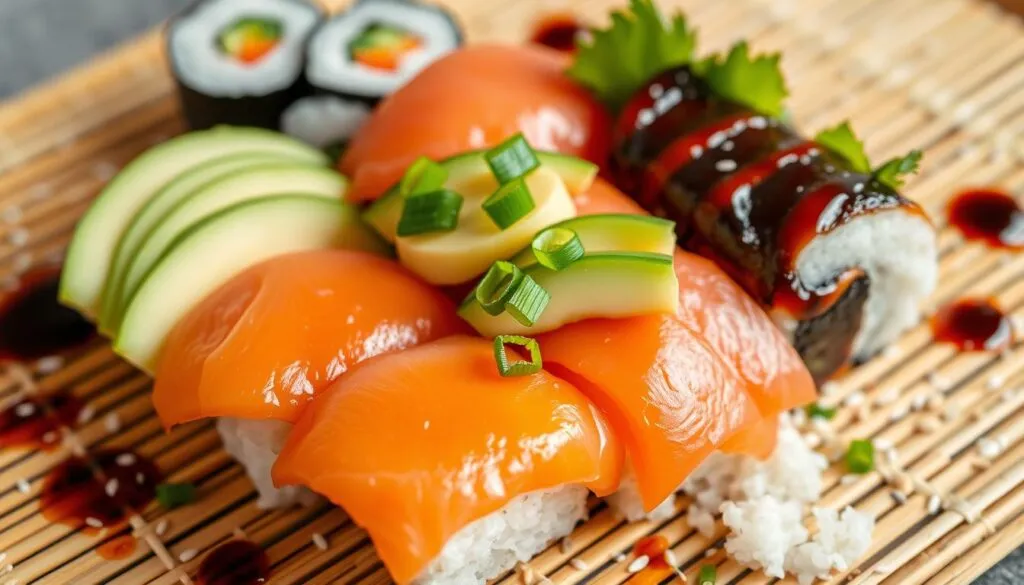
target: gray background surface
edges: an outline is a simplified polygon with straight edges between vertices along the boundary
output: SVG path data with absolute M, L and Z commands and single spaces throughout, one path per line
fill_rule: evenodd
M 0 98 L 12 95 L 38 82 L 88 60 L 91 56 L 144 31 L 184 6 L 192 0 L 0 0 Z M 976 582 L 982 585 L 1024 585 L 1024 549 L 1018 549 L 1014 554 L 995 567 Z

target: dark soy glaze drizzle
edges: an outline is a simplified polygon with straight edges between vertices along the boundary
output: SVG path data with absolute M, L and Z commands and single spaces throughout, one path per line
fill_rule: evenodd
M 95 465 L 80 457 L 71 457 L 50 472 L 45 481 L 41 496 L 42 513 L 48 520 L 65 524 L 89 534 L 94 534 L 105 528 L 116 527 L 125 522 L 130 511 L 142 509 L 154 499 L 156 488 L 162 478 L 160 471 L 152 462 L 133 452 L 124 450 L 102 450 L 91 454 Z M 116 480 L 116 489 L 111 497 L 107 492 L 108 483 Z
M 51 449 L 60 444 L 62 426 L 69 427 L 75 425 L 83 405 L 76 397 L 64 391 L 46 396 L 33 396 L 25 397 L 0 412 L 0 447 L 23 447 Z
M 999 351 L 1009 346 L 1013 337 L 1012 323 L 992 299 L 962 299 L 941 308 L 931 319 L 931 325 L 934 337 L 937 341 L 951 343 L 963 351 Z
M 92 325 L 73 310 L 58 303 L 59 269 L 48 268 L 31 272 L 23 277 L 19 288 L 0 300 L 0 360 L 31 361 L 68 350 L 84 343 L 93 337 L 95 331 Z
M 998 191 L 981 189 L 964 191 L 953 198 L 947 209 L 949 223 L 961 231 L 966 239 L 981 241 L 991 247 L 1018 250 L 1024 249 L 1024 211 L 1016 200 L 1008 194 Z
M 197 582 L 201 585 L 255 585 L 267 582 L 270 575 L 270 561 L 265 552 L 256 544 L 247 540 L 236 540 L 226 542 L 215 549 L 201 562 L 196 575 Z
M 577 19 L 571 15 L 565 14 L 556 14 L 545 17 L 538 21 L 531 36 L 531 42 L 564 52 L 571 53 L 575 52 L 576 43 L 588 33 L 588 29 Z

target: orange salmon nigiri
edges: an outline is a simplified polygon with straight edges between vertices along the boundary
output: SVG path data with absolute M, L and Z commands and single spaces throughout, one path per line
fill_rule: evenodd
M 519 377 L 499 376 L 491 341 L 460 335 L 368 361 L 335 384 L 302 414 L 272 470 L 277 485 L 302 484 L 331 499 L 367 530 L 387 568 L 398 583 L 442 581 L 464 583 L 483 582 L 544 548 L 551 540 L 567 535 L 586 512 L 587 488 L 600 495 L 615 490 L 620 480 L 622 450 L 597 409 L 572 385 L 543 371 Z
M 153 398 L 158 415 L 165 427 L 205 417 L 232 417 L 293 422 L 303 407 L 321 390 L 363 359 L 467 330 L 448 299 L 391 260 L 355 251 L 322 250 L 279 256 L 252 267 L 221 286 L 178 323 L 169 336 L 158 364 Z
M 353 138 L 340 163 L 342 171 L 353 179 L 347 196 L 354 201 L 374 200 L 399 179 L 411 163 L 422 155 L 438 160 L 466 151 L 495 145 L 521 131 L 533 147 L 578 156 L 602 164 L 608 156 L 611 121 L 603 107 L 586 91 L 568 79 L 563 73 L 569 63 L 567 55 L 544 47 L 473 45 L 458 50 L 428 66 L 412 80 L 382 102 Z
M 596 319 L 573 324 L 539 337 L 546 369 L 574 383 L 602 408 L 626 447 L 635 486 L 640 502 L 616 502 L 633 519 L 651 511 L 675 491 L 686 477 L 713 449 L 764 457 L 775 441 L 774 419 L 780 411 L 813 401 L 816 387 L 802 362 L 764 312 L 711 261 L 677 250 L 674 267 L 680 284 L 680 304 L 677 313 L 615 320 Z M 626 197 L 605 184 L 576 199 L 581 214 L 627 210 Z

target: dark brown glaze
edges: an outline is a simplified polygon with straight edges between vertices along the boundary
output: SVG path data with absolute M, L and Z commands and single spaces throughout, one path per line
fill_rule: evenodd
M 1011 321 L 992 299 L 963 299 L 942 307 L 930 320 L 934 338 L 938 341 L 953 344 L 963 351 L 997 351 L 1007 348 L 1012 341 L 1014 332 Z
M 821 384 L 841 372 L 848 363 L 853 349 L 853 342 L 861 327 L 863 316 L 863 306 L 867 299 L 870 283 L 868 277 L 855 270 L 843 275 L 850 279 L 841 287 L 836 287 L 843 292 L 831 305 L 830 309 L 813 318 L 799 321 L 793 335 L 792 343 L 814 376 L 817 384 Z
M 956 195 L 951 201 L 947 210 L 949 224 L 959 229 L 966 239 L 980 241 L 991 247 L 1018 250 L 1024 249 L 1024 211 L 1016 200 L 1008 194 L 1000 191 L 983 189 L 965 191 Z
M 59 445 L 61 441 L 61 428 L 75 426 L 83 405 L 80 400 L 68 392 L 63 391 L 44 396 L 31 396 L 22 398 L 0 411 L 0 448 L 13 447 L 51 449 Z
M 255 585 L 267 582 L 270 575 L 270 562 L 265 552 L 256 544 L 246 540 L 231 540 L 217 547 L 202 561 L 196 575 L 196 581 L 201 585 Z
M 577 41 L 588 34 L 588 28 L 577 18 L 570 14 L 552 14 L 539 19 L 530 38 L 531 42 L 545 46 L 562 52 L 575 53 Z
M 797 345 L 814 354 L 804 357 L 818 365 L 811 372 L 821 381 L 842 365 L 836 355 L 823 355 L 818 335 L 848 354 L 859 325 L 842 327 L 844 339 L 835 339 L 835 331 L 825 332 L 820 324 L 840 317 L 838 313 L 823 321 L 802 327 L 800 323 L 822 317 L 834 309 L 845 316 L 860 315 L 870 284 L 858 267 L 852 266 L 825 277 L 823 282 L 799 282 L 793 262 L 808 243 L 860 216 L 897 207 L 921 214 L 920 208 L 865 174 L 852 171 L 845 161 L 781 123 L 742 106 L 714 98 L 708 87 L 684 66 L 660 74 L 628 101 L 616 126 L 613 172 L 617 183 L 649 211 L 675 220 L 683 246 L 712 259 L 778 318 L 793 319 L 804 336 Z
M 72 309 L 65 307 L 58 302 L 59 269 L 47 268 L 31 272 L 22 277 L 19 287 L 0 300 L 0 360 L 31 361 L 68 350 L 82 344 L 92 338 L 95 333 L 93 326 Z
M 141 510 L 154 499 L 157 486 L 162 478 L 160 471 L 152 462 L 133 452 L 122 450 L 103 450 L 92 453 L 92 462 L 78 457 L 72 457 L 59 465 L 46 477 L 40 499 L 43 516 L 53 522 L 60 522 L 89 534 L 95 534 L 103 529 L 121 526 L 131 512 Z M 111 481 L 116 485 L 111 488 Z

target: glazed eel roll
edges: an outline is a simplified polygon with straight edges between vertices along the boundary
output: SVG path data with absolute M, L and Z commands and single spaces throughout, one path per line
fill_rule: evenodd
M 648 0 L 633 0 L 628 12 L 617 14 L 610 29 L 595 32 L 592 42 L 581 47 L 570 74 L 618 111 L 610 171 L 619 185 L 649 211 L 675 221 L 682 246 L 714 260 L 766 308 L 797 349 L 818 382 L 828 379 L 850 362 L 865 359 L 888 344 L 919 319 L 919 302 L 934 289 L 937 271 L 935 230 L 921 208 L 898 192 L 904 174 L 915 171 L 921 154 L 916 151 L 872 169 L 859 140 L 845 123 L 808 139 L 783 120 L 785 87 L 776 56 L 751 56 L 745 43 L 737 43 L 727 55 L 693 60 L 694 35 L 680 15 L 668 22 Z M 628 55 L 646 55 L 642 62 Z

